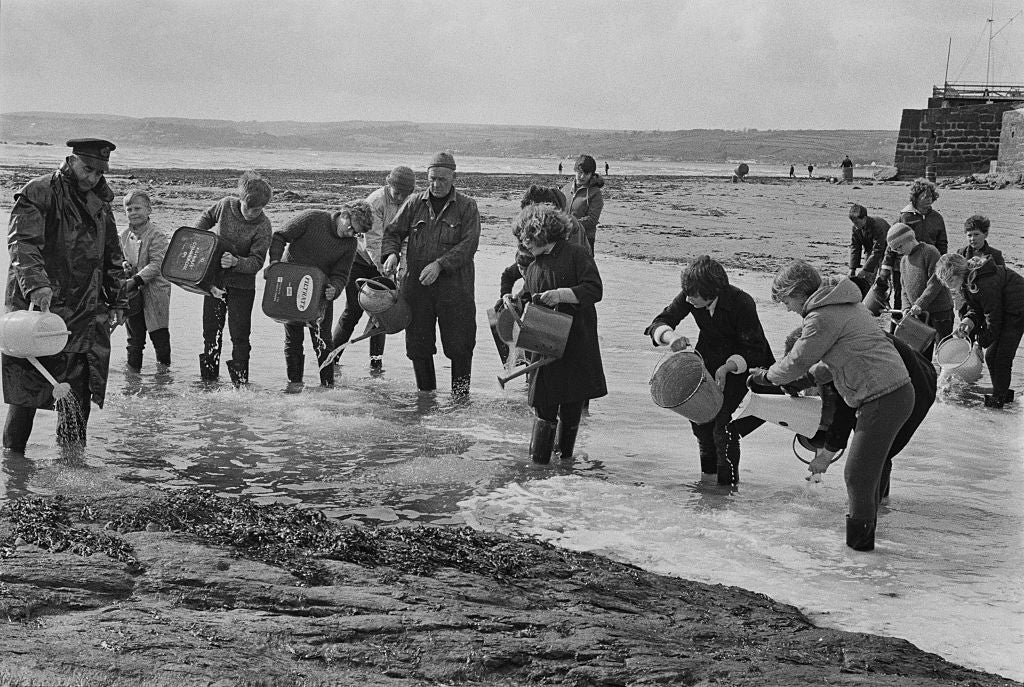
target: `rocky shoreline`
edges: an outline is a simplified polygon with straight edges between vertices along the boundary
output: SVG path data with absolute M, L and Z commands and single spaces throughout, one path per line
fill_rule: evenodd
M 257 507 L 192 491 L 170 494 L 127 486 L 119 493 L 26 499 L 7 506 L 0 517 L 0 610 L 8 621 L 0 626 L 0 683 L 7 685 L 456 685 L 940 685 L 1011 685 L 1012 681 L 956 666 L 903 640 L 817 628 L 795 608 L 745 590 L 666 577 L 589 554 L 572 553 L 537 542 L 455 528 L 368 528 L 334 525 L 315 512 L 288 507 Z

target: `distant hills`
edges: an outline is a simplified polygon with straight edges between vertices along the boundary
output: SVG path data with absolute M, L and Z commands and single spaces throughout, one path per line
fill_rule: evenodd
M 741 161 L 797 165 L 838 163 L 847 153 L 858 164 L 892 165 L 898 131 L 878 130 L 731 130 L 711 129 L 667 131 L 577 129 L 560 127 L 353 121 L 338 122 L 240 121 L 176 118 L 136 118 L 112 115 L 19 112 L 0 114 L 0 140 L 12 143 L 50 143 L 61 146 L 68 137 L 85 135 L 107 138 L 118 143 L 183 148 L 231 147 L 266 150 L 293 149 L 371 153 L 428 154 L 442 149 L 473 156 L 564 158 L 586 151 L 600 159 L 726 162 Z

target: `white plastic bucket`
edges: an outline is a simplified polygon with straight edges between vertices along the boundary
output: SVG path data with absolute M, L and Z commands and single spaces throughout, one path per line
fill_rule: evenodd
M 70 333 L 61 317 L 54 313 L 31 310 L 16 310 L 0 315 L 0 353 L 20 358 L 43 357 L 60 353 L 66 346 Z
M 980 378 L 982 371 L 983 358 L 980 347 L 963 338 L 952 336 L 948 336 L 937 345 L 934 355 L 934 362 L 938 365 L 944 375 L 952 374 L 967 383 L 974 383 Z

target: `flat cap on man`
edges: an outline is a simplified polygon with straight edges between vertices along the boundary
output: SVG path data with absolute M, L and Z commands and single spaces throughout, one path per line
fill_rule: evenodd
M 428 170 L 433 167 L 441 167 L 450 169 L 454 171 L 456 168 L 456 164 L 453 155 L 447 152 L 439 152 L 433 156 L 432 160 L 428 165 Z
M 103 171 L 108 171 L 110 152 L 117 148 L 111 141 L 94 138 L 69 139 L 65 144 L 72 148 L 72 152 L 94 168 Z

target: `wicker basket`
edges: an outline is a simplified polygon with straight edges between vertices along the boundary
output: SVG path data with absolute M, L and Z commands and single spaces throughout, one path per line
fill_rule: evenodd
M 650 380 L 651 395 L 656 405 L 673 411 L 698 424 L 710 423 L 720 411 L 723 401 L 722 391 L 706 369 L 703 360 L 699 354 L 689 351 L 679 351 L 663 359 L 656 368 Z

